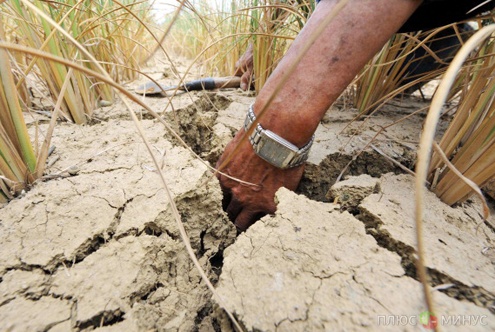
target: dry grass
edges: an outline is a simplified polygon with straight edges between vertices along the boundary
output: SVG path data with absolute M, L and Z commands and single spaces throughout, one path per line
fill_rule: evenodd
M 4 49 L 0 49 L 0 81 L 2 88 L 0 88 L 0 131 L 0 202 L 5 202 L 17 195 L 24 189 L 27 184 L 34 181 L 34 175 L 37 166 L 35 153 L 29 137 L 22 112 L 21 100 L 26 101 L 21 98 L 17 90 L 9 55 Z M 2 18 L 0 15 L 0 39 L 5 39 L 5 34 L 2 22 Z
M 115 81 L 120 82 L 135 79 L 140 63 L 147 53 L 147 45 L 138 43 L 133 38 L 141 38 L 147 28 L 142 23 L 147 21 L 148 12 L 146 2 L 137 2 L 125 1 L 122 6 L 117 3 L 88 1 L 70 1 L 62 3 L 43 1 L 32 3 L 28 1 L 16 0 L 0 4 L 1 20 L 0 40 L 24 46 L 28 49 L 45 51 L 57 57 L 67 59 L 96 72 L 108 72 Z M 46 98 L 52 106 L 45 110 L 58 112 L 54 116 L 54 120 L 60 116 L 69 121 L 81 124 L 86 123 L 101 100 L 112 101 L 115 95 L 109 85 L 100 83 L 92 76 L 80 71 L 72 71 L 65 65 L 36 56 L 30 51 L 9 53 L 2 49 L 0 55 L 2 89 L 0 91 L 0 201 L 5 201 L 14 197 L 43 175 L 51 134 L 55 121 L 47 134 L 37 130 L 38 136 L 29 138 L 22 113 L 35 107 L 31 102 L 27 87 L 26 81 L 37 82 L 35 90 Z M 61 33 L 63 31 L 68 34 L 98 60 L 97 64 L 89 60 L 77 46 Z
M 458 76 L 457 85 L 463 86 L 455 116 L 448 127 L 439 144 L 440 148 L 458 171 L 478 185 L 482 186 L 495 176 L 495 137 L 494 133 L 495 125 L 495 105 L 494 101 L 495 85 L 493 78 L 495 74 L 495 42 L 493 38 L 487 38 L 475 52 L 469 58 Z M 446 167 L 440 156 L 434 151 L 429 169 L 430 179 L 438 176 L 438 182 L 433 184 L 435 193 L 445 202 L 450 205 L 465 200 L 472 192 L 471 188 L 450 169 Z
M 0 78 L 3 87 L 0 91 L 0 203 L 13 198 L 42 175 L 49 145 L 50 133 L 40 139 L 28 136 L 22 113 L 30 107 L 25 80 L 31 74 L 44 83 L 53 101 L 53 109 L 69 121 L 85 124 L 100 100 L 112 101 L 114 93 L 108 84 L 134 79 L 148 46 L 137 43 L 133 39 L 142 40 L 147 28 L 141 23 L 146 22 L 147 12 L 146 2 L 123 2 L 123 6 L 108 7 L 110 2 L 86 1 L 69 1 L 64 3 L 36 2 L 36 7 L 24 0 L 0 3 L 0 39 L 46 52 L 52 56 L 43 56 L 36 52 L 8 52 L 0 46 Z M 174 48 L 176 53 L 194 58 L 209 75 L 228 75 L 233 72 L 236 61 L 250 42 L 254 44 L 255 56 L 256 88 L 260 89 L 313 9 L 309 1 L 290 1 L 273 5 L 269 0 L 249 1 L 230 2 L 229 7 L 211 7 L 207 1 L 198 1 L 194 7 L 188 2 L 188 8 L 174 25 L 169 50 Z M 495 65 L 493 58 L 495 48 L 493 39 L 487 39 L 467 63 L 448 95 L 460 97 L 457 113 L 439 146 L 458 170 L 480 186 L 495 175 L 494 159 L 495 151 L 493 104 Z M 397 35 L 367 67 L 357 80 L 356 104 L 361 111 L 366 112 L 373 109 L 402 89 L 408 88 L 400 82 L 411 63 L 407 56 L 422 43 L 417 41 L 435 37 L 438 31 L 422 35 Z M 445 166 L 441 157 L 433 154 L 429 171 L 423 178 L 439 173 L 436 192 L 447 204 L 454 204 L 470 196 L 471 188 Z M 183 232 L 173 199 L 169 197 L 183 240 L 188 244 L 187 235 Z M 53 21 L 78 41 L 79 47 L 72 44 L 67 37 L 54 27 Z M 435 70 L 410 82 L 410 86 L 441 73 Z M 91 61 L 81 50 L 81 45 L 98 60 Z M 43 141 L 43 147 L 33 147 L 31 141 Z M 58 118 L 56 113 L 51 124 L 52 130 Z M 130 113 L 139 129 L 139 123 L 132 112 Z M 418 225 L 418 239 L 421 239 L 421 229 Z M 69 62 L 53 61 L 56 57 Z M 425 181 L 419 176 L 421 188 Z M 168 188 L 162 175 L 163 187 Z M 146 107 L 137 98 L 132 99 Z M 206 276 L 202 272 L 202 276 L 209 285 Z M 418 272 L 425 268 L 419 265 Z
M 472 32 L 462 30 L 463 25 L 452 24 L 430 31 L 394 35 L 382 49 L 365 67 L 354 82 L 353 105 L 363 114 L 367 114 L 378 108 L 391 99 L 403 93 L 410 93 L 432 79 L 441 76 L 445 71 L 448 63 L 459 49 L 461 44 L 467 39 Z
M 147 17 L 147 2 L 138 2 L 124 1 L 122 7 L 117 3 L 98 1 L 37 2 L 30 6 L 22 1 L 17 0 L 4 3 L 1 9 L 5 19 L 8 41 L 36 49 L 47 51 L 55 55 L 83 64 L 92 70 L 97 68 L 86 59 L 72 43 L 68 43 L 64 37 L 50 24 L 50 20 L 58 22 L 59 26 L 69 33 L 92 54 L 96 57 L 105 70 L 118 82 L 125 82 L 136 78 L 139 64 L 146 55 L 147 47 L 135 41 L 144 39 L 145 27 L 134 17 Z M 87 122 L 99 100 L 113 101 L 113 91 L 106 85 L 98 84 L 90 77 L 74 72 L 66 91 L 61 106 L 63 116 L 68 120 L 79 124 Z M 67 69 L 60 65 L 20 54 L 16 62 L 23 76 L 33 75 L 43 83 L 53 99 L 57 99 L 63 83 L 67 78 Z
M 434 142 L 436 128 L 441 115 L 442 109 L 449 96 L 451 88 L 454 84 L 460 70 L 472 51 L 481 45 L 482 54 L 488 46 L 489 50 L 494 41 L 489 38 L 495 31 L 495 25 L 485 27 L 476 33 L 459 51 L 450 65 L 432 101 L 430 109 L 426 119 L 420 143 L 416 171 L 416 187 L 415 198 L 416 203 L 415 214 L 418 255 L 417 268 L 420 279 L 423 284 L 425 298 L 430 312 L 434 312 L 432 297 L 427 280 L 427 273 L 424 263 L 425 259 L 422 227 L 424 204 L 423 199 L 426 181 L 429 175 L 428 170 L 429 165 L 435 165 L 439 159 L 450 167 L 455 167 L 455 172 L 446 172 L 456 178 L 458 182 L 449 189 L 460 192 L 459 199 L 472 193 L 471 185 L 476 181 L 465 181 L 463 172 L 460 167 L 467 166 L 459 161 L 451 163 L 447 160 L 453 155 L 445 155 L 439 145 L 437 155 L 433 155 L 433 164 L 430 156 Z M 471 161 L 480 161 L 478 171 L 487 171 L 483 168 L 491 159 L 491 155 L 485 154 L 493 144 L 492 139 L 493 123 L 487 132 L 485 126 L 477 125 L 483 117 L 477 116 L 468 117 L 472 110 L 465 111 L 459 109 L 451 125 L 457 122 L 455 118 L 462 119 L 467 123 L 466 127 L 473 130 L 468 136 L 458 135 L 469 140 L 480 138 L 477 145 L 472 145 L 465 150 L 471 155 Z M 483 77 L 485 73 L 475 71 L 470 82 L 471 88 L 484 84 L 479 83 L 480 78 L 486 85 L 487 81 Z M 482 57 L 481 61 L 482 67 L 492 67 L 488 57 Z M 485 105 L 474 112 L 479 114 L 484 113 L 486 104 Z M 474 93 L 482 96 L 484 91 L 476 89 Z M 488 210 L 486 207 L 483 214 L 486 219 L 488 216 Z M 487 175 L 492 178 L 494 174 L 489 174 L 493 169 L 488 169 Z M 487 100 L 485 97 L 473 99 Z M 462 190 L 458 189 L 468 182 Z M 489 100 L 494 96 L 490 93 Z M 461 138 L 456 142 L 461 144 Z
M 474 52 L 471 52 L 448 92 L 447 99 L 457 105 L 453 119 L 439 144 L 440 148 L 461 174 L 471 180 L 478 186 L 482 186 L 495 176 L 492 157 L 494 153 L 493 142 L 493 129 L 495 125 L 492 115 L 495 108 L 493 104 L 495 65 L 494 55 L 495 51 L 494 41 L 488 37 Z M 458 51 L 460 47 L 475 32 L 462 30 L 455 24 L 423 33 L 411 34 L 400 34 L 393 37 L 365 68 L 354 82 L 354 104 L 363 115 L 377 109 L 392 98 L 436 77 L 441 77 L 447 69 L 445 59 L 450 60 Z M 465 200 L 474 192 L 471 186 L 458 176 L 446 164 L 439 153 L 433 151 L 428 179 L 433 183 L 432 189 L 445 203 L 452 205 Z M 415 68 L 416 64 L 425 59 L 428 54 L 434 59 L 436 68 L 432 68 L 418 75 Z M 443 43 L 449 38 L 459 40 L 459 47 L 454 47 Z M 493 20 L 492 15 L 477 19 L 479 25 Z M 431 43 L 440 42 L 440 48 Z M 423 47 L 422 53 L 417 52 Z
M 297 34 L 304 25 L 309 15 L 314 8 L 314 2 L 307 0 L 291 0 L 286 2 L 265 0 L 242 0 L 244 1 L 222 2 L 222 6 L 216 7 L 215 2 L 197 1 L 193 7 L 190 3 L 174 25 L 170 37 L 170 49 L 177 55 L 193 59 L 207 76 L 225 76 L 233 73 L 237 61 L 247 48 L 250 43 L 254 45 L 254 70 L 256 74 L 255 83 L 256 91 L 261 88 Z
M 119 75 L 112 77 L 95 56 L 89 52 L 87 46 L 80 43 L 75 38 L 62 24 L 58 24 L 41 10 L 25 0 L 22 3 L 39 16 L 42 28 L 39 30 L 51 31 L 47 39 L 56 40 L 55 46 L 62 48 L 66 45 L 71 44 L 77 49 L 76 53 L 82 57 L 67 58 L 64 49 L 55 48 L 39 49 L 4 42 L 3 23 L 0 19 L 0 69 L 2 84 L 0 91 L 0 106 L 6 106 L 0 110 L 0 117 L 2 121 L 0 129 L 0 172 L 0 201 L 5 202 L 16 194 L 17 187 L 30 185 L 41 173 L 48 151 L 51 133 L 56 123 L 62 104 L 67 101 L 66 92 L 76 84 L 73 78 L 76 72 L 85 79 L 94 81 L 94 85 L 105 85 L 109 88 L 117 89 L 121 95 L 126 97 L 142 106 L 153 115 L 185 146 L 192 151 L 170 127 L 166 122 L 162 119 L 141 100 L 127 91 L 117 83 Z M 48 64 L 58 74 L 62 73 L 63 81 L 58 91 L 60 96 L 56 100 L 51 122 L 43 144 L 42 152 L 38 154 L 38 164 L 33 164 L 34 155 L 23 119 L 22 110 L 19 103 L 19 98 L 10 66 L 10 60 L 7 52 L 19 52 L 24 55 Z M 126 99 L 122 98 L 123 103 L 127 107 L 138 130 L 155 163 L 164 187 L 169 199 L 169 204 L 174 214 L 181 237 L 192 260 L 204 281 L 217 298 L 218 303 L 222 304 L 213 287 L 195 256 L 184 228 L 178 211 L 167 185 L 166 181 L 137 118 Z M 17 154 L 23 154 L 20 165 L 27 167 L 27 171 L 20 173 L 23 177 L 20 181 L 8 179 L 10 168 L 17 166 L 9 156 L 9 152 L 17 152 L 16 148 L 21 151 Z M 31 158 L 27 158 L 24 141 L 31 150 Z M 236 327 L 241 330 L 231 313 L 227 312 Z M 50 45 L 51 41 L 47 40 L 46 44 L 41 46 Z M 4 126 L 9 127 L 5 131 Z M 56 37 L 59 32 L 60 36 Z

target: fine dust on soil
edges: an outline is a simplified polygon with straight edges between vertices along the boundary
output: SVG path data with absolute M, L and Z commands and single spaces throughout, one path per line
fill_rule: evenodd
M 391 102 L 385 109 L 366 119 L 349 124 L 357 112 L 337 105 L 329 111 L 319 128 L 303 179 L 297 193 L 281 190 L 277 193 L 278 211 L 274 216 L 267 216 L 239 236 L 221 208 L 221 193 L 217 182 L 202 162 L 196 159 L 159 123 L 143 112 L 141 122 L 160 162 L 196 254 L 226 305 L 248 331 L 398 330 L 421 330 L 418 315 L 426 310 L 414 265 L 413 178 L 403 170 L 413 166 L 415 150 L 424 114 L 415 115 L 384 131 L 363 153 L 359 153 L 382 128 L 421 107 L 416 100 Z M 25 195 L 0 208 L 0 331 L 232 331 L 230 323 L 214 301 L 186 253 L 155 168 L 126 110 L 118 103 L 98 110 L 92 125 L 78 126 L 62 123 L 56 129 L 52 143 L 56 148 L 46 173 L 57 176 L 38 183 Z M 445 330 L 495 330 L 495 235 L 493 227 L 479 216 L 479 203 L 470 200 L 454 208 L 446 206 L 429 192 L 425 221 L 426 261 L 432 280 L 438 318 Z M 147 102 L 168 121 L 195 152 L 213 165 L 224 147 L 242 123 L 248 106 L 254 99 L 251 93 L 232 91 L 191 93 L 175 98 L 167 109 L 163 98 L 145 98 Z M 31 122 L 30 131 L 45 129 L 48 121 L 41 119 L 38 129 Z M 346 179 L 331 187 L 344 168 Z

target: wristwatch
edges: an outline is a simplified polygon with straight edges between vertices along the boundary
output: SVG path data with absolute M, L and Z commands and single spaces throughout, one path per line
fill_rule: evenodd
M 265 129 L 258 123 L 249 137 L 249 140 L 256 154 L 261 158 L 273 165 L 281 169 L 286 169 L 302 165 L 308 158 L 309 152 L 314 140 L 314 134 L 306 145 L 301 148 L 299 148 L 293 144 L 269 130 Z M 253 104 L 251 104 L 248 110 L 244 125 L 244 128 L 247 133 L 248 130 L 256 120 L 256 117 L 253 110 Z

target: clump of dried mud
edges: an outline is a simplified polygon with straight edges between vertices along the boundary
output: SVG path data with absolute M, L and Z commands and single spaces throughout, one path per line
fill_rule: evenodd
M 316 134 L 316 140 L 298 194 L 281 189 L 277 195 L 278 211 L 274 216 L 266 216 L 239 237 L 221 209 L 221 193 L 217 182 L 205 164 L 197 159 L 156 121 L 143 116 L 142 124 L 159 160 L 196 254 L 226 305 L 249 331 L 315 331 L 397 329 L 397 326 L 384 326 L 380 317 L 415 317 L 426 310 L 415 271 L 412 176 L 403 174 L 405 168 L 411 168 L 422 117 L 418 114 L 389 129 L 367 148 L 363 149 L 379 130 L 402 116 L 396 106 L 369 119 L 348 124 L 356 113 L 350 110 L 331 109 Z M 156 171 L 130 119 L 120 104 L 97 112 L 98 121 L 89 126 L 59 125 L 53 139 L 56 149 L 47 172 L 51 179 L 38 183 L 23 196 L 0 208 L 0 330 L 79 331 L 229 331 L 233 328 L 211 296 L 187 254 Z M 456 208 L 446 206 L 430 193 L 427 200 L 430 204 L 425 216 L 427 259 L 439 317 L 483 317 L 478 325 L 444 326 L 446 330 L 495 329 L 494 229 L 478 215 L 476 202 L 470 201 Z M 176 99 L 173 106 L 174 112 L 157 108 L 194 152 L 213 164 L 243 121 L 247 107 L 254 98 L 236 90 L 232 92 L 189 94 Z M 417 324 L 400 326 L 405 330 L 419 329 Z M 335 180 L 342 175 L 346 180 L 333 187 Z M 150 99 L 157 106 L 165 103 L 159 99 Z
M 91 126 L 77 127 L 63 123 L 58 127 L 53 142 L 57 150 L 50 158 L 60 158 L 47 172 L 61 174 L 56 178 L 36 184 L 25 196 L 11 202 L 1 210 L 0 219 L 0 290 L 0 330 L 63 331 L 112 327 L 117 330 L 194 330 L 201 321 L 198 314 L 211 308 L 210 295 L 186 252 L 164 191 L 151 161 L 131 120 L 110 120 Z M 221 192 L 204 164 L 196 159 L 184 148 L 174 145 L 167 140 L 162 126 L 152 120 L 143 120 L 142 124 L 156 152 L 196 254 L 214 282 L 221 271 L 222 251 L 235 240 L 236 231 L 221 209 Z

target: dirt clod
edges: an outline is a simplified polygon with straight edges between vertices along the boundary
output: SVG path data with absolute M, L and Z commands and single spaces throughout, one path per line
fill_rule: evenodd
M 339 212 L 333 204 L 313 202 L 306 198 L 282 189 L 277 193 L 278 211 L 274 216 L 264 218 L 253 226 L 225 251 L 225 262 L 218 289 L 228 308 L 236 314 L 249 331 L 292 331 L 371 330 L 392 328 L 379 321 L 379 316 L 416 317 L 426 310 L 423 303 L 420 283 L 406 275 L 401 265 L 401 258 L 398 254 L 380 247 L 372 236 L 366 234 L 365 225 L 350 214 Z M 461 302 L 439 292 L 434 292 L 438 312 L 445 316 L 452 315 L 476 315 L 485 317 L 487 325 L 482 328 L 495 328 L 495 320 L 488 310 L 467 302 Z M 471 326 L 449 326 L 449 330 L 466 331 Z M 412 331 L 418 327 L 410 325 L 403 328 Z
M 0 304 L 1 330 L 48 330 L 52 328 L 75 331 L 120 326 L 128 331 L 177 329 L 187 331 L 193 329 L 196 316 L 210 301 L 210 295 L 186 252 L 161 183 L 143 145 L 134 139 L 134 124 L 113 119 L 107 123 L 77 128 L 67 125 L 60 125 L 54 139 L 60 158 L 48 172 L 56 172 L 77 163 L 80 171 L 73 176 L 40 183 L 22 198 L 11 202 L 0 212 L 0 257 Z M 184 149 L 173 145 L 163 137 L 163 129 L 152 121 L 146 120 L 141 123 L 147 132 L 148 138 L 161 157 L 162 169 L 196 253 L 201 253 L 201 265 L 214 280 L 218 276 L 212 272 L 210 258 L 214 257 L 235 239 L 235 229 L 220 208 L 221 194 L 218 186 L 203 163 L 195 159 Z M 32 312 L 28 319 L 19 312 Z
M 350 177 L 344 181 L 334 184 L 326 194 L 326 198 L 331 201 L 334 201 L 340 204 L 342 209 L 354 211 L 363 199 L 373 193 L 379 193 L 380 187 L 378 178 L 374 178 L 366 174 L 355 177 Z
M 52 141 L 55 149 L 45 178 L 23 196 L 0 208 L 0 330 L 81 331 L 158 331 L 229 332 L 233 328 L 224 312 L 212 298 L 185 250 L 169 201 L 157 173 L 163 172 L 194 251 L 210 279 L 217 287 L 226 305 L 249 331 L 272 331 L 397 330 L 397 326 L 384 326 L 379 317 L 417 317 L 426 310 L 414 265 L 413 191 L 411 177 L 402 175 L 404 168 L 411 168 L 422 118 L 412 115 L 392 128 L 386 126 L 411 111 L 379 113 L 349 125 L 356 111 L 332 109 L 319 127 L 299 191 L 305 196 L 282 189 L 277 193 L 278 211 L 274 216 L 267 216 L 239 236 L 221 208 L 222 195 L 217 182 L 205 163 L 195 158 L 155 120 L 143 113 L 141 123 L 159 164 L 154 165 L 127 114 L 117 103 L 97 113 L 99 120 L 83 128 L 60 123 Z M 495 315 L 489 311 L 494 303 L 494 231 L 478 216 L 476 201 L 469 201 L 454 208 L 445 206 L 432 194 L 428 194 L 425 227 L 428 267 L 439 317 L 483 317 L 483 326 L 446 326 L 447 331 L 495 330 Z M 213 164 L 243 122 L 248 106 L 255 98 L 238 92 L 186 94 L 172 101 L 173 114 L 163 99 L 153 99 L 152 103 L 196 152 Z M 340 174 L 356 175 L 333 186 L 329 196 L 325 196 Z M 400 325 L 406 331 L 419 329 L 417 325 Z M 45 122 L 29 130 L 46 130 Z
M 426 208 L 423 222 L 427 261 L 426 265 L 431 271 L 432 282 L 434 286 L 453 283 L 454 287 L 447 288 L 444 292 L 460 299 L 466 299 L 487 308 L 492 308 L 495 304 L 494 261 L 487 256 L 483 254 L 483 249 L 492 246 L 495 241 L 495 234 L 483 223 L 483 219 L 478 211 L 479 205 L 472 203 L 467 203 L 455 208 L 450 207 L 441 202 L 433 193 L 428 192 L 425 198 Z M 386 246 L 393 249 L 407 261 L 412 263 L 415 245 L 414 224 L 414 200 L 411 194 L 414 189 L 414 179 L 410 176 L 395 176 L 388 174 L 380 179 L 380 192 L 366 197 L 359 207 L 362 214 L 361 218 L 366 221 L 372 221 L 376 237 L 380 237 Z M 395 243 L 393 246 L 386 242 Z

